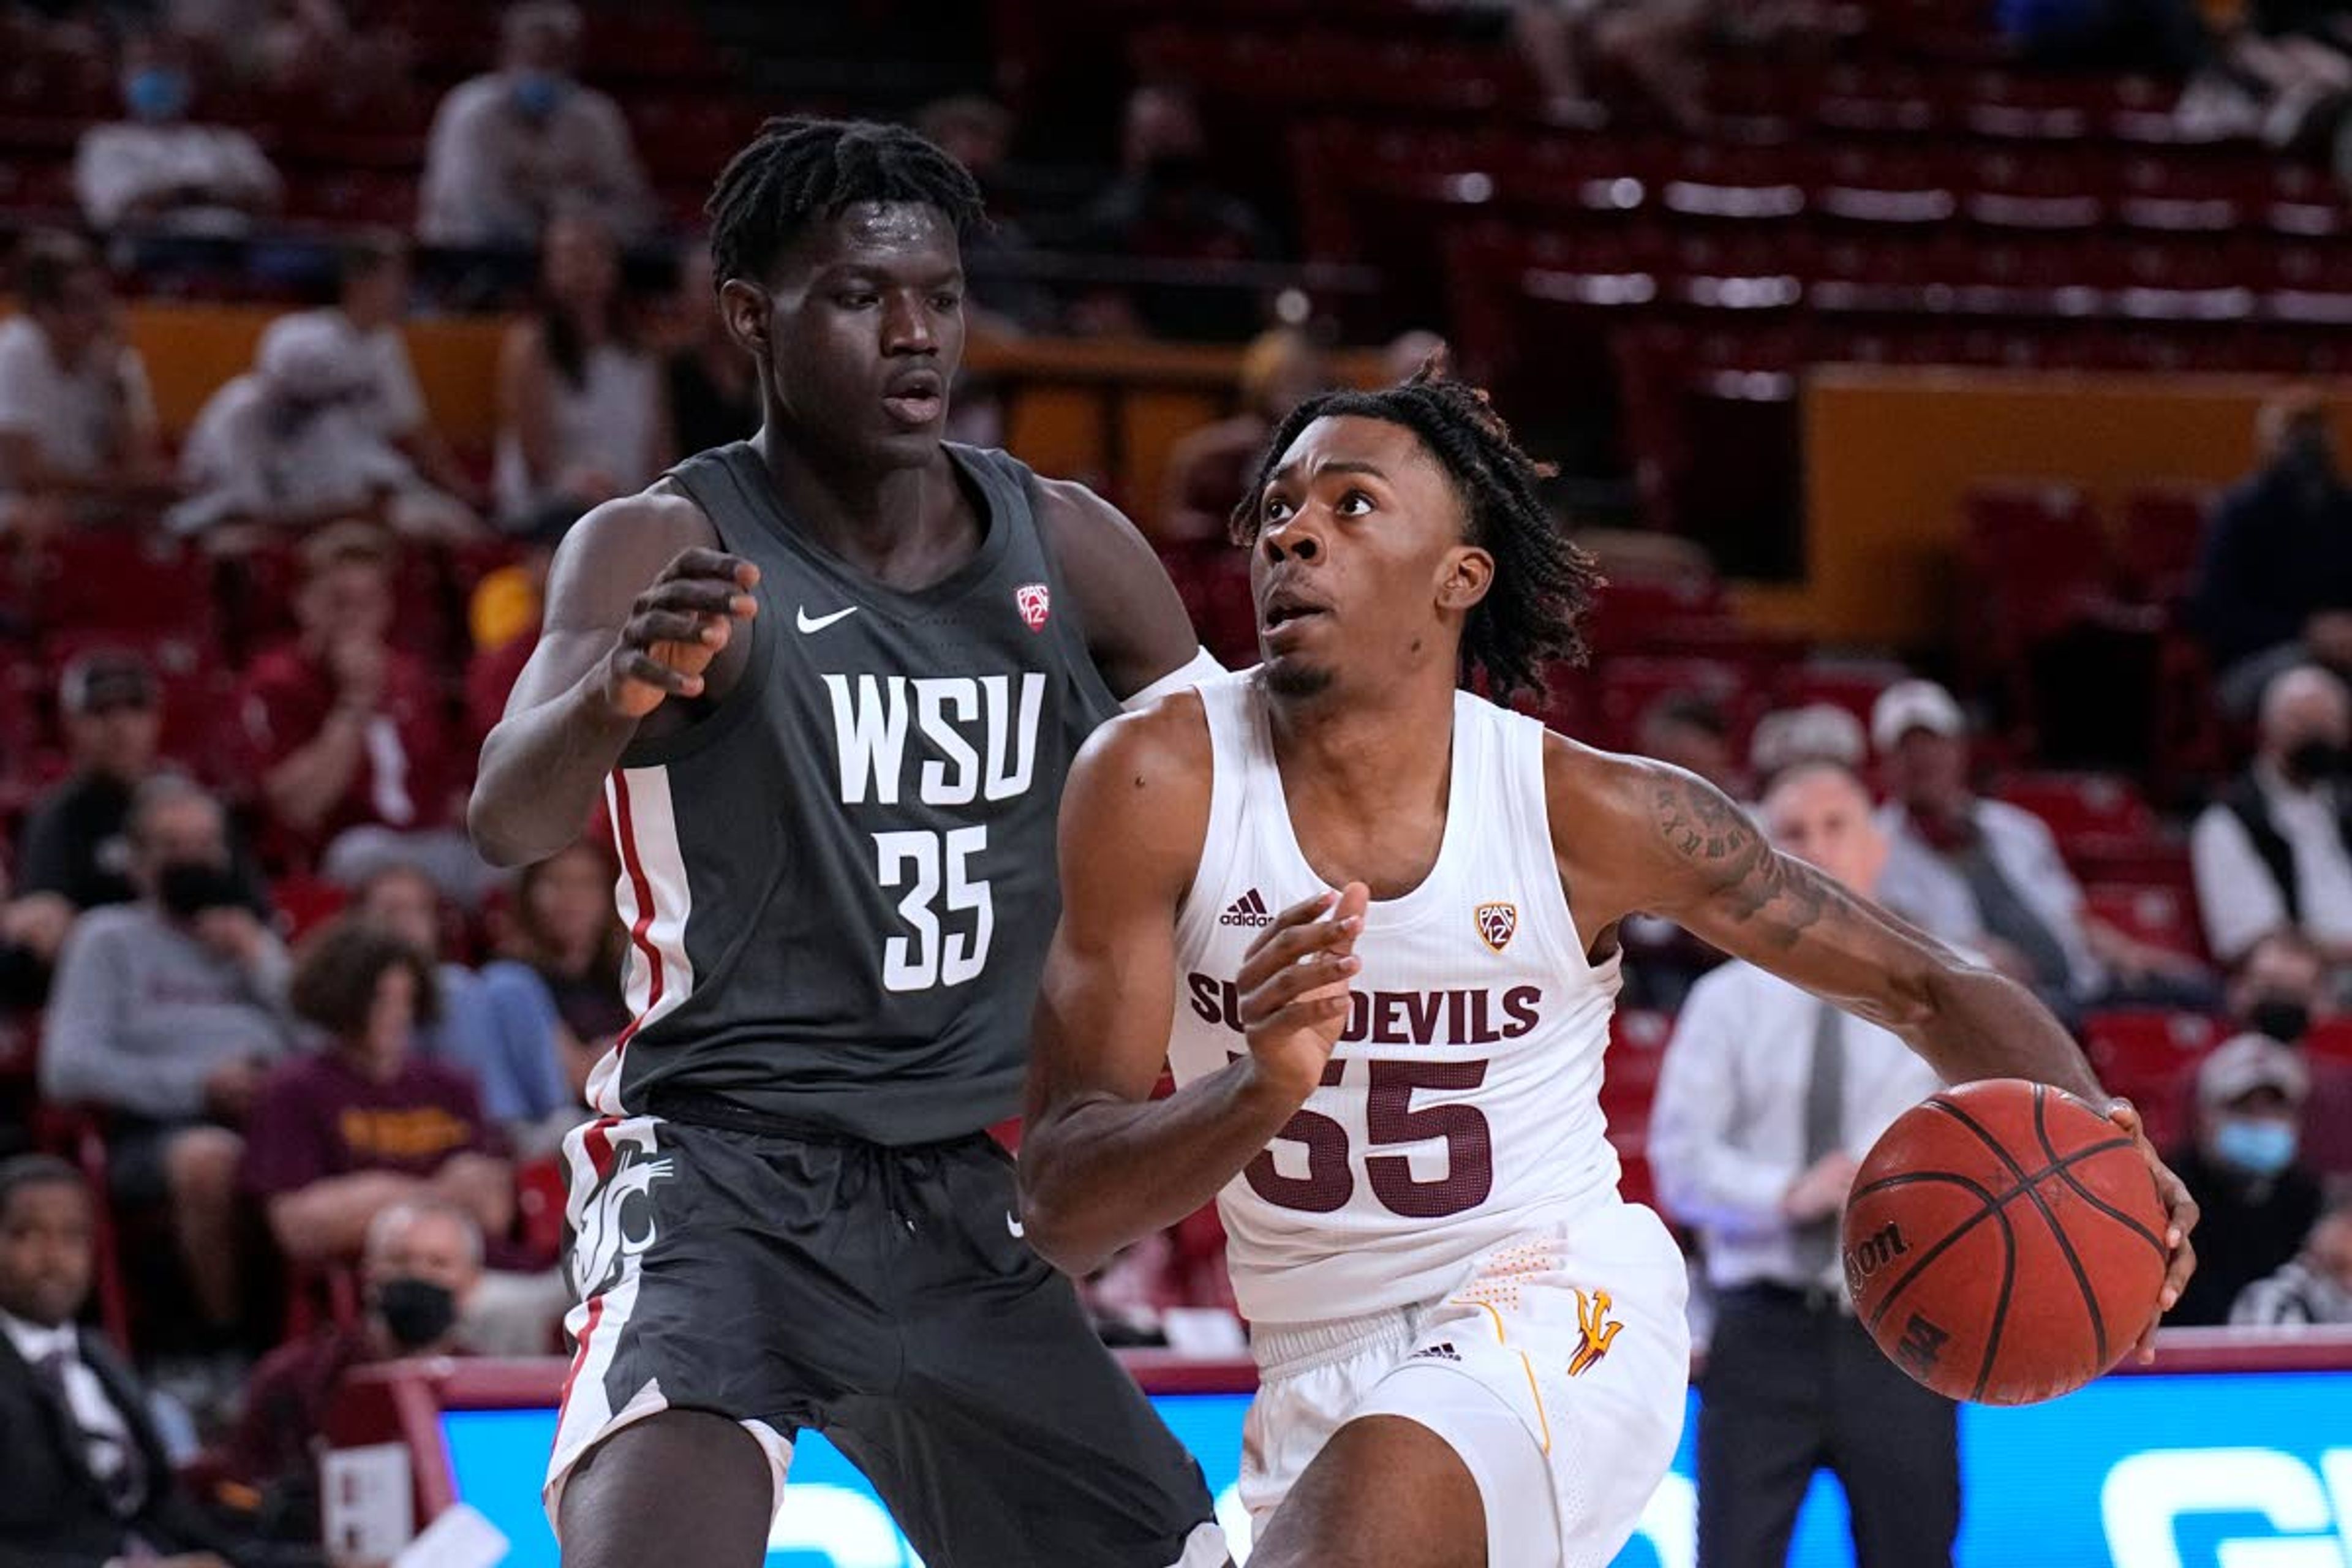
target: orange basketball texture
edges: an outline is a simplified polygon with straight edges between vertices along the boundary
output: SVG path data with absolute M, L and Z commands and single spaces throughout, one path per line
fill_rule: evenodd
M 1842 1260 L 1855 1311 L 1882 1350 L 1918 1382 L 1949 1397 L 1990 1404 L 2028 1404 L 2057 1397 L 2097 1377 L 2126 1354 L 2156 1312 L 2167 1264 L 2167 1217 L 2146 1160 L 2121 1129 L 2071 1093 L 2020 1079 L 1989 1079 L 1942 1091 L 1901 1115 L 1863 1162 L 1843 1216 Z

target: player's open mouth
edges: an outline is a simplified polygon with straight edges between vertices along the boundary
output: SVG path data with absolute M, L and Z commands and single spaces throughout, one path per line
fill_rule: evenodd
M 1262 613 L 1261 623 L 1263 632 L 1269 637 L 1283 629 L 1328 614 L 1324 606 L 1287 594 L 1281 594 L 1270 597 Z
M 909 426 L 926 426 L 937 420 L 943 411 L 945 400 L 943 384 L 936 373 L 925 371 L 897 378 L 889 384 L 882 400 L 884 407 L 895 420 Z

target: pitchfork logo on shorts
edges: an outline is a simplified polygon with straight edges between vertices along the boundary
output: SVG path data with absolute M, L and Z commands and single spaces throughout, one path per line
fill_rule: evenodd
M 1492 901 L 1481 904 L 1475 909 L 1475 921 L 1480 937 L 1492 951 L 1500 953 L 1508 945 L 1516 931 L 1518 915 L 1516 905 L 1506 901 Z
M 1048 618 L 1050 601 L 1048 586 L 1042 582 L 1018 585 L 1014 590 L 1017 607 L 1024 623 L 1033 633 L 1042 631 Z

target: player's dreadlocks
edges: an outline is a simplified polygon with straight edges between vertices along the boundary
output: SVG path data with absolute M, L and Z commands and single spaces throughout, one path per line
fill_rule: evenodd
M 1485 391 L 1449 377 L 1442 356 L 1433 356 L 1410 380 L 1377 392 L 1336 391 L 1312 396 L 1295 408 L 1274 433 L 1253 479 L 1232 515 L 1230 533 L 1237 543 L 1250 544 L 1259 532 L 1263 492 L 1279 461 L 1306 426 L 1321 416 L 1361 416 L 1383 420 L 1410 429 L 1445 470 L 1465 512 L 1468 542 L 1492 553 L 1496 566 L 1488 594 L 1467 616 L 1461 651 L 1463 681 L 1483 673 L 1489 696 L 1504 703 L 1521 691 L 1541 691 L 1544 664 L 1556 660 L 1582 665 L 1590 653 L 1580 626 L 1603 581 L 1591 556 L 1564 534 L 1537 489 L 1555 470 L 1521 451 Z
M 970 173 L 950 156 L 909 129 L 873 122 L 782 117 L 766 121 L 757 137 L 727 164 L 705 206 L 712 224 L 711 248 L 717 279 L 764 277 L 780 253 L 811 225 L 828 221 L 853 205 L 868 202 L 925 204 L 941 210 L 962 237 L 982 218 L 982 195 Z

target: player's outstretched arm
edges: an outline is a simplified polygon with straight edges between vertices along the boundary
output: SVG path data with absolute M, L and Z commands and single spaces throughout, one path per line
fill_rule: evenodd
M 523 865 L 555 854 L 577 837 L 627 744 L 649 725 L 683 724 L 692 717 L 667 701 L 702 698 L 709 685 L 740 668 L 749 638 L 736 639 L 734 623 L 753 615 L 757 568 L 719 550 L 717 533 L 700 510 L 681 497 L 651 493 L 611 501 L 589 513 L 566 535 L 551 566 L 541 638 L 509 696 L 504 716 L 486 740 L 468 810 L 468 827 L 478 850 L 495 865 Z
M 1626 914 L 1648 911 L 1675 921 L 1703 940 L 1899 1035 L 1950 1083 L 2010 1076 L 2054 1085 L 2102 1107 L 2139 1141 L 2171 1213 L 2173 1258 L 2163 1302 L 2168 1310 L 2194 1266 L 2187 1237 L 2198 1216 L 2194 1201 L 2145 1139 L 2136 1110 L 2107 1096 L 2063 1026 L 2023 987 L 1961 956 L 1811 867 L 1775 849 L 1738 806 L 1704 780 L 1665 764 L 1601 753 L 1553 736 L 1547 743 L 1547 787 L 1555 848 L 1583 940 L 1590 945 Z
M 1331 898 L 1296 907 L 1261 935 L 1239 979 L 1252 1048 L 1236 1062 L 1155 1101 L 1175 1004 L 1175 925 L 1179 906 L 1198 867 L 1209 814 L 1209 741 L 1198 698 L 1185 692 L 1099 730 L 1076 761 L 1062 800 L 1059 851 L 1065 904 L 1039 990 L 1020 1168 L 1024 1221 L 1030 1242 L 1054 1265 L 1076 1276 L 1090 1272 L 1124 1245 L 1180 1221 L 1210 1201 L 1283 1127 L 1315 1086 L 1344 1016 L 1354 926 L 1325 916 Z M 1351 909 L 1360 921 L 1361 889 Z

